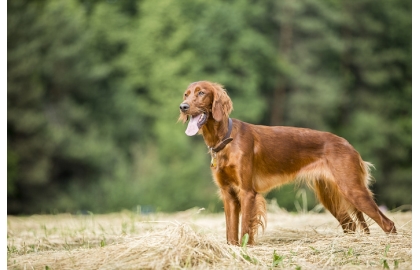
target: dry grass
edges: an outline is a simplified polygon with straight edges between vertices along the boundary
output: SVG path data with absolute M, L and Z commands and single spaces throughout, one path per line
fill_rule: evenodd
M 344 235 L 334 218 L 328 213 L 291 214 L 276 208 L 271 208 L 268 217 L 268 227 L 265 233 L 260 233 L 255 246 L 249 247 L 236 247 L 225 244 L 225 223 L 223 214 L 205 214 L 195 209 L 171 215 L 159 214 L 145 216 L 129 212 L 104 215 L 66 215 L 18 217 L 8 216 L 7 246 L 8 250 L 8 269 L 180 269 L 184 268 L 207 269 L 346 269 L 378 269 L 389 268 L 412 269 L 412 232 L 411 213 L 386 213 L 397 225 L 399 235 L 387 236 L 376 224 L 372 224 L 370 235 Z

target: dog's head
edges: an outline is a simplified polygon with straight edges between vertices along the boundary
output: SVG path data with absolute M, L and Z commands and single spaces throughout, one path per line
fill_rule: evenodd
M 219 84 L 206 81 L 198 81 L 190 84 L 184 94 L 183 101 L 180 105 L 180 115 L 179 120 L 185 123 L 189 118 L 189 123 L 186 132 L 187 135 L 192 136 L 196 134 L 199 130 L 209 119 L 213 119 L 218 122 L 222 121 L 224 118 L 228 118 L 233 108 L 232 103 L 223 86 Z

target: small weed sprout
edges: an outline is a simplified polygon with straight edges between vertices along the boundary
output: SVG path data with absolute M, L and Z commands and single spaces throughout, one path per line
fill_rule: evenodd
M 249 239 L 249 235 L 247 234 L 245 234 L 242 238 L 241 252 L 241 256 L 246 260 L 254 264 L 257 264 L 258 262 L 258 260 L 257 259 L 250 256 L 247 251 L 247 247 L 246 247 L 248 243 Z

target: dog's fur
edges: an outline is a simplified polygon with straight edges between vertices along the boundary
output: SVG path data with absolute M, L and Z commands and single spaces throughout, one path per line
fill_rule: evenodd
M 362 160 L 359 154 L 346 140 L 331 133 L 296 127 L 253 125 L 233 118 L 233 125 L 231 136 L 233 140 L 220 152 L 212 153 L 216 161 L 212 169 L 213 178 L 220 190 L 220 195 L 223 201 L 226 219 L 226 234 L 228 243 L 238 245 L 239 217 L 241 213 L 241 238 L 246 234 L 250 235 L 248 244 L 255 244 L 254 237 L 260 224 L 264 230 L 266 223 L 266 202 L 261 194 L 281 185 L 295 181 L 303 181 L 313 188 L 319 200 L 339 222 L 345 232 L 355 232 L 357 226 L 365 233 L 369 233 L 368 225 L 364 218 L 363 213 L 370 217 L 387 233 L 396 233 L 395 224 L 379 210 L 368 187 L 371 178 L 370 173 L 371 164 Z M 225 90 L 220 84 L 205 81 L 190 83 L 184 94 L 184 98 L 181 104 L 179 120 L 186 122 L 188 118 L 205 113 L 208 119 L 200 128 L 199 132 L 209 148 L 214 147 L 222 140 L 228 131 L 228 118 L 233 108 L 232 103 Z

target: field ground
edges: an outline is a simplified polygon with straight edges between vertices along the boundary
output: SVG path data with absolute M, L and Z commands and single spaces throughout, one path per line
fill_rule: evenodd
M 52 215 L 37 215 L 26 217 L 7 216 L 7 261 L 8 269 L 175 269 L 183 268 L 206 269 L 377 269 L 412 269 L 412 212 L 385 213 L 396 223 L 398 235 L 387 236 L 375 223 L 370 226 L 371 235 L 356 234 L 348 235 L 342 233 L 337 221 L 328 213 L 309 213 L 303 214 L 289 213 L 279 208 L 271 207 L 268 216 L 268 224 L 264 233 L 260 232 L 255 246 L 245 248 L 227 245 L 225 239 L 225 223 L 223 214 L 207 214 L 197 208 L 174 214 L 159 214 L 141 215 L 127 211 L 104 215 L 72 215 L 68 214 Z

